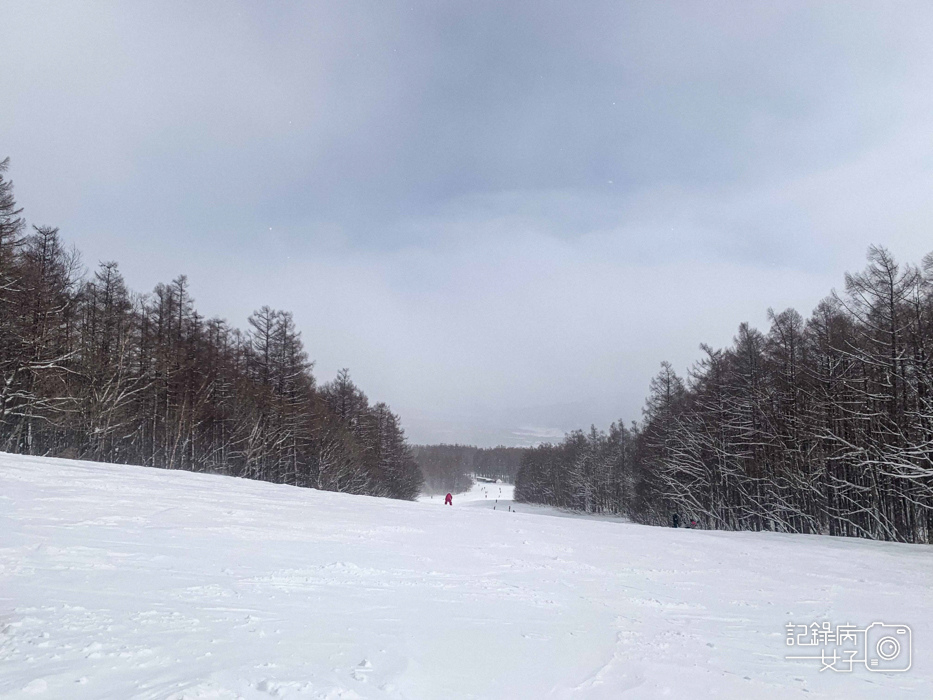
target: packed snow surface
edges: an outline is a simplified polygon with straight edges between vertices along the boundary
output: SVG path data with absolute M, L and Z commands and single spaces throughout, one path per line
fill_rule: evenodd
M 441 496 L 413 503 L 313 491 L 231 478 L 112 465 L 0 455 L 0 698 L 441 698 L 933 698 L 933 548 L 826 537 L 653 528 L 606 520 L 562 516 L 510 502 L 510 487 L 483 483 L 445 507 Z M 786 661 L 785 624 L 821 621 L 867 625 L 876 621 L 912 626 L 913 666 L 906 673 L 820 672 L 818 661 Z

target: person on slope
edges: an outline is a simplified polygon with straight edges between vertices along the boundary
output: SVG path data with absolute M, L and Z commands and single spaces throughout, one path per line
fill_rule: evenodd
M 451 505 L 452 507 L 452 495 L 451 493 L 447 493 L 445 499 L 445 505 Z
M 675 512 L 672 517 L 672 525 L 674 528 L 678 528 L 680 524 L 680 518 L 679 514 Z

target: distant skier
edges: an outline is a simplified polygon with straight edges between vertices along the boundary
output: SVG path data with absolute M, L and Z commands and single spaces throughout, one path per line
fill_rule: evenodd
M 672 525 L 674 528 L 678 528 L 680 524 L 680 518 L 679 514 L 675 512 L 672 517 Z
M 445 505 L 449 505 L 452 506 L 452 495 L 451 493 L 447 493 L 445 499 Z

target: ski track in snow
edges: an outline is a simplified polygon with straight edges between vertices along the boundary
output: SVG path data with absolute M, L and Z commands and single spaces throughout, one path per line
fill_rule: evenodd
M 218 476 L 0 454 L 0 698 L 137 698 L 141 699 L 374 698 L 933 698 L 933 548 L 815 536 L 675 530 L 594 519 L 511 502 L 511 487 L 483 483 L 445 507 L 441 496 L 414 503 L 314 491 Z M 826 620 L 866 625 L 876 620 L 913 626 L 915 663 L 906 674 L 820 672 L 814 663 L 786 661 L 784 624 Z

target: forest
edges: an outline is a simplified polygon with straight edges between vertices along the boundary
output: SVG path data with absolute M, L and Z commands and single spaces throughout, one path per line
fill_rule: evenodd
M 334 491 L 412 499 L 419 494 L 423 480 L 396 416 L 385 403 L 372 404 L 343 369 L 334 381 L 318 386 L 292 314 L 264 306 L 250 316 L 246 332 L 231 327 L 223 319 L 202 317 L 196 310 L 184 275 L 143 295 L 129 291 L 115 262 L 103 262 L 89 276 L 76 252 L 65 247 L 56 228 L 36 225 L 28 229 L 14 195 L 6 158 L 0 166 L 0 450 L 25 454 L 58 456 L 223 474 Z
M 559 445 L 546 444 L 526 452 L 516 481 L 516 499 L 584 511 L 621 513 L 640 523 L 663 525 L 694 520 L 704 528 L 827 534 L 930 544 L 933 529 L 933 253 L 919 265 L 899 264 L 886 248 L 871 247 L 865 270 L 845 275 L 844 291 L 826 297 L 806 320 L 795 309 L 768 313 L 770 328 L 764 333 L 742 323 L 730 348 L 716 349 L 702 344 L 702 356 L 682 379 L 666 361 L 652 381 L 641 421 L 630 426 L 615 424 L 607 431 L 571 432 Z
M 77 252 L 66 247 L 55 227 L 27 226 L 7 178 L 9 159 L 0 162 L 0 450 L 217 473 L 329 490 L 412 499 L 420 493 L 469 489 L 469 474 L 515 481 L 518 500 L 583 511 L 621 513 L 640 523 L 666 525 L 675 517 L 708 528 L 829 534 L 930 544 L 933 530 L 933 253 L 918 264 L 900 264 L 886 248 L 871 247 L 865 269 L 845 275 L 843 291 L 830 294 L 806 319 L 793 309 L 769 313 L 766 333 L 741 323 L 731 346 L 720 350 L 701 344 L 702 356 L 682 378 L 666 361 L 652 381 L 640 421 L 569 433 L 562 442 L 529 449 L 438 445 L 409 447 L 397 417 L 384 403 L 372 403 L 344 369 L 333 381 L 319 385 L 291 313 L 264 307 L 250 315 L 246 331 L 198 314 L 184 275 L 143 295 L 129 290 L 115 262 L 104 262 L 88 274 Z
M 426 493 L 439 494 L 448 492 L 459 493 L 470 489 L 473 483 L 473 475 L 493 479 L 500 479 L 506 483 L 513 483 L 525 452 L 524 448 L 499 446 L 490 448 L 481 448 L 470 445 L 450 444 L 438 444 L 436 445 L 416 445 L 412 447 L 415 460 L 420 466 L 425 479 L 424 489 Z

